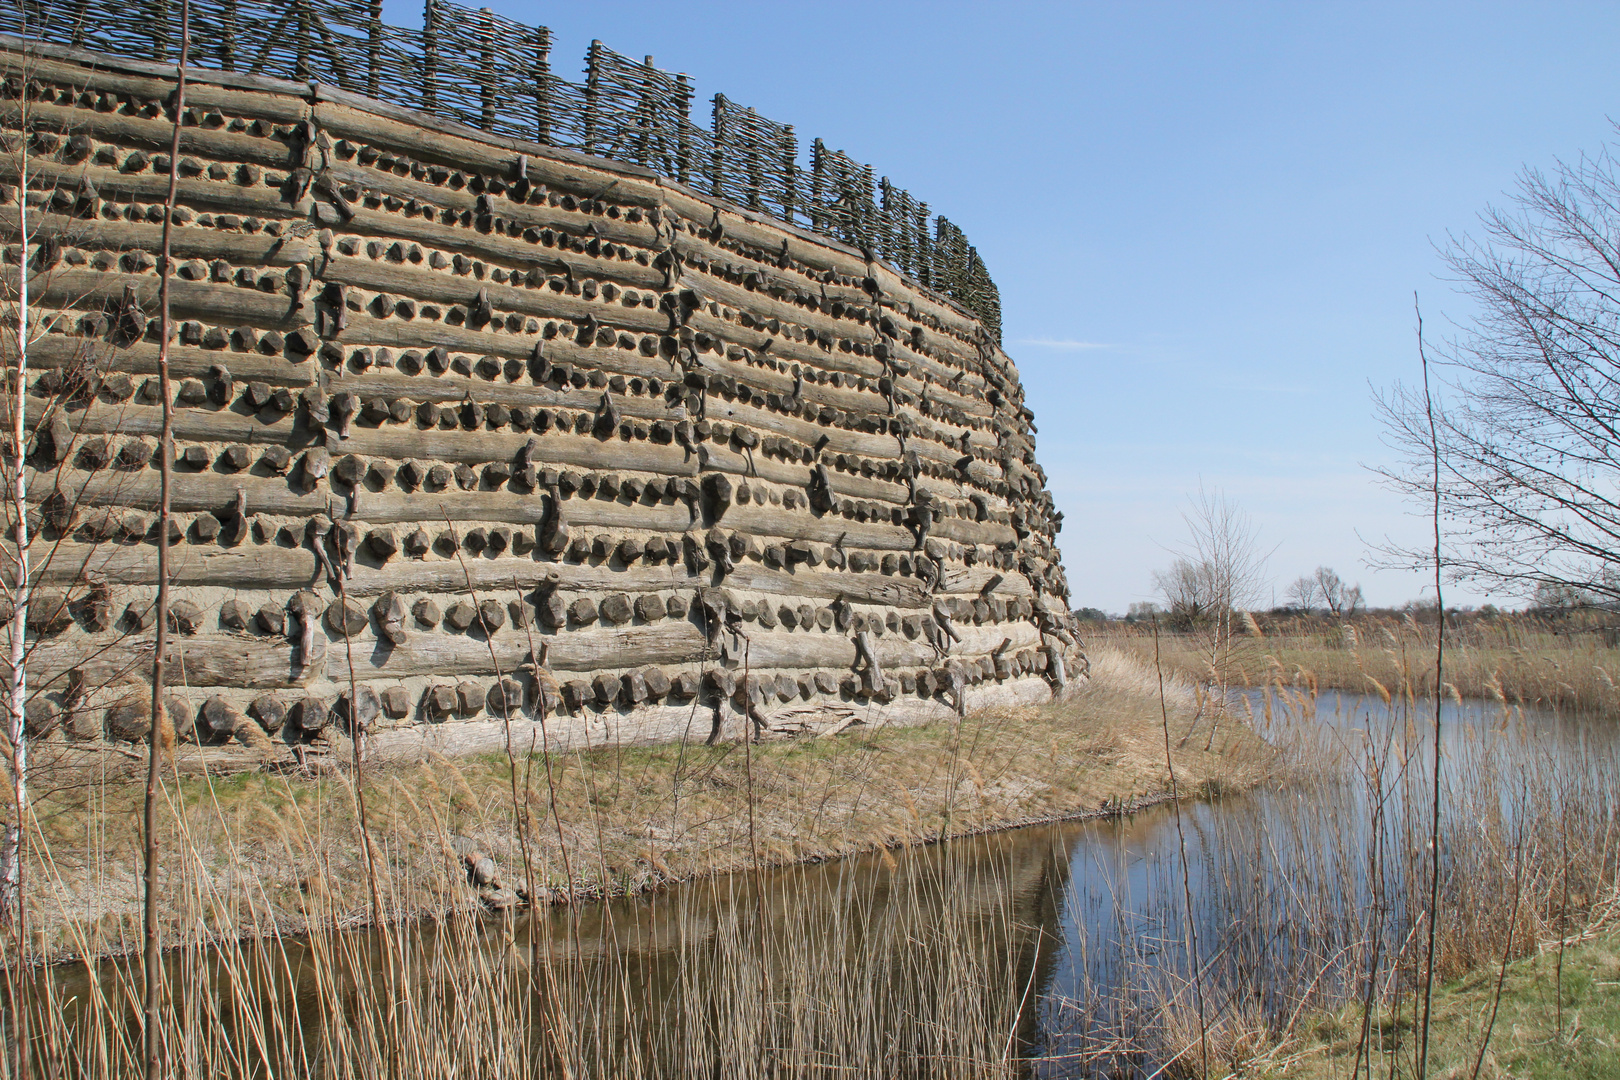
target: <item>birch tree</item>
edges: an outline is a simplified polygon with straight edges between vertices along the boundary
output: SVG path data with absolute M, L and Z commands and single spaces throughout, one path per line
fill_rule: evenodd
M 1449 576 L 1531 599 L 1544 589 L 1573 590 L 1609 602 L 1620 601 L 1620 181 L 1613 151 L 1607 148 L 1595 155 L 1558 163 L 1548 172 L 1528 168 L 1504 205 L 1483 211 L 1478 234 L 1450 238 L 1441 251 L 1456 282 L 1476 312 L 1430 351 L 1446 384 L 1434 418 L 1439 467 L 1436 475 L 1422 389 L 1397 385 L 1377 401 L 1389 442 L 1400 458 L 1381 472 L 1394 488 L 1425 507 L 1437 485 L 1442 517 L 1448 522 L 1443 557 Z M 1386 562 L 1401 567 L 1432 565 L 1431 551 L 1389 543 Z

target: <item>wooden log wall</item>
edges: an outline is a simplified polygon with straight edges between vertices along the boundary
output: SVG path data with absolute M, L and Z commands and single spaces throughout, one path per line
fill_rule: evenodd
M 912 720 L 1002 700 L 1043 700 L 1081 665 L 1055 535 L 1060 524 L 1034 453 L 1034 426 L 1013 363 L 961 308 L 863 253 L 702 195 L 645 170 L 510 140 L 326 88 L 215 74 L 189 86 L 179 161 L 169 161 L 171 82 L 160 67 L 58 50 L 53 56 L 5 53 L 0 124 L 10 137 L 26 126 L 27 185 L 16 156 L 0 159 L 5 291 L 29 277 L 36 340 L 30 349 L 31 478 L 43 599 L 35 604 L 37 723 L 81 738 L 140 737 L 132 689 L 150 666 L 158 488 L 157 261 L 169 168 L 179 169 L 174 238 L 174 708 L 193 737 L 287 750 L 363 729 L 398 746 L 450 727 L 555 718 L 555 729 L 627 741 L 725 729 L 728 715 L 762 728 L 814 729 L 862 714 Z M 31 229 L 25 249 L 17 231 L 24 201 Z

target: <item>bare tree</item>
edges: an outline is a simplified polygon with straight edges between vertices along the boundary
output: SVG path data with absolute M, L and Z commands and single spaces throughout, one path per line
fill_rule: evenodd
M 105 479 L 144 441 L 132 439 L 114 456 L 111 441 L 122 431 L 122 404 L 138 396 L 130 376 L 114 371 L 116 353 L 145 335 L 148 326 L 137 305 L 107 305 L 64 273 L 85 248 L 114 251 L 98 228 L 102 202 L 83 163 L 76 173 L 60 167 L 75 160 L 71 134 L 34 119 L 30 86 L 36 70 L 33 52 L 25 46 L 0 73 L 0 323 L 0 354 L 5 360 L 5 392 L 0 402 L 0 622 L 6 640 L 0 667 L 5 720 L 0 726 L 0 766 L 7 788 L 0 830 L 0 924 L 9 921 L 19 934 L 23 911 L 26 825 L 40 786 L 66 779 L 59 766 L 75 756 L 64 740 L 65 729 L 84 738 L 90 699 L 134 673 L 117 648 L 140 627 L 112 615 L 100 549 L 139 541 L 141 518 L 105 508 L 87 510 L 92 482 Z M 72 663 L 66 663 L 58 639 L 77 623 L 87 635 Z M 80 435 L 83 418 L 98 411 L 90 439 Z
M 1359 584 L 1351 585 L 1344 581 L 1336 571 L 1329 567 L 1319 565 L 1312 579 L 1316 589 L 1316 594 L 1334 618 L 1351 615 L 1362 605 L 1362 593 Z
M 1297 608 L 1308 615 L 1317 605 L 1320 590 L 1315 577 L 1302 575 L 1294 580 L 1286 589 L 1284 597 L 1289 606 Z
M 1167 611 L 1173 624 L 1184 630 L 1207 622 L 1217 610 L 1216 577 L 1213 566 L 1207 562 L 1182 557 L 1174 560 L 1166 570 L 1153 572 L 1154 587 L 1164 598 Z
M 1330 615 L 1337 617 L 1341 612 L 1345 584 L 1336 571 L 1327 566 L 1317 566 L 1313 577 L 1324 606 L 1328 609 Z
M 26 648 L 29 606 L 33 583 L 29 562 L 30 532 L 27 505 L 28 456 L 31 449 L 27 419 L 29 319 L 29 223 L 28 214 L 27 93 L 18 94 L 19 122 L 15 153 L 19 181 L 17 205 L 19 248 L 14 327 L 15 368 L 7 373 L 15 384 L 8 386 L 7 407 L 11 413 L 7 444 L 6 483 L 9 489 L 8 509 L 12 527 L 13 548 L 6 553 L 11 571 L 7 599 L 12 609 L 9 632 L 6 739 L 9 744 L 12 806 L 0 843 L 0 920 L 22 922 L 17 913 L 21 904 L 22 822 L 29 800 L 27 787 L 28 767 Z
M 26 87 L 32 73 L 26 49 L 19 69 L 7 73 L 0 94 L 7 108 L 0 142 L 7 182 L 0 189 L 0 237 L 6 244 L 0 281 L 0 325 L 6 326 L 0 352 L 6 357 L 5 394 L 0 410 L 5 430 L 0 446 L 0 489 L 4 495 L 4 536 L 0 538 L 0 599 L 6 631 L 4 761 L 10 804 L 0 839 L 0 922 L 22 921 L 23 826 L 31 799 L 34 742 L 50 733 L 57 718 L 43 694 L 62 690 L 61 679 L 29 682 L 29 660 L 42 640 L 63 629 L 95 583 L 80 573 L 66 590 L 41 588 L 46 580 L 65 576 L 52 570 L 58 546 L 78 514 L 77 500 L 51 471 L 72 457 L 74 437 L 63 416 L 72 403 L 95 394 L 87 341 L 79 343 L 68 358 L 58 353 L 46 379 L 35 382 L 29 355 L 47 335 L 59 332 L 62 313 L 38 307 L 37 296 L 52 290 L 60 249 L 74 242 L 74 217 L 51 212 L 54 198 L 78 210 L 84 201 L 74 183 L 35 174 L 29 159 L 56 136 L 35 130 Z
M 1389 443 L 1402 455 L 1399 463 L 1381 471 L 1391 485 L 1421 504 L 1438 488 L 1441 511 L 1451 523 L 1443 556 L 1450 576 L 1532 598 L 1542 586 L 1568 588 L 1610 601 L 1620 600 L 1620 182 L 1611 150 L 1554 165 L 1551 175 L 1526 169 L 1507 205 L 1481 214 L 1482 236 L 1450 238 L 1442 252 L 1463 293 L 1476 302 L 1479 314 L 1436 350 L 1446 373 L 1446 400 L 1435 402 L 1434 429 L 1438 455 L 1431 453 L 1428 418 L 1422 389 L 1396 385 L 1378 401 Z M 1388 544 L 1387 564 L 1412 568 L 1432 564 L 1432 552 Z
M 1206 668 L 1211 686 L 1207 749 L 1213 744 L 1238 650 L 1234 638 L 1244 612 L 1258 604 L 1265 583 L 1264 568 L 1270 553 L 1260 551 L 1257 529 L 1247 515 L 1219 491 L 1211 492 L 1201 487 L 1183 516 L 1188 538 L 1167 571 L 1153 575 L 1155 583 L 1169 606 L 1172 626 L 1188 632 Z M 1186 744 L 1206 712 L 1202 705 L 1180 743 Z
M 1260 552 L 1257 531 L 1250 518 L 1220 492 L 1209 492 L 1201 487 L 1183 516 L 1189 538 L 1183 546 L 1172 551 L 1177 556 L 1167 571 L 1154 573 L 1154 583 L 1168 605 L 1172 621 L 1187 625 L 1211 625 L 1220 637 L 1229 637 L 1233 613 L 1256 606 L 1262 593 L 1265 563 L 1270 554 Z

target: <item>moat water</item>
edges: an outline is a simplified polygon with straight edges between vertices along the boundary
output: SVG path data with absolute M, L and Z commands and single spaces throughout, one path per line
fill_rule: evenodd
M 1120 816 L 1033 827 L 901 851 L 707 880 L 613 903 L 394 931 L 390 953 L 363 933 L 275 947 L 253 1008 L 232 1005 L 232 987 L 219 986 L 215 1023 L 238 1024 L 270 1007 L 313 1034 L 332 1012 L 369 999 L 318 974 L 334 955 L 356 984 L 381 978 L 391 962 L 453 1010 L 466 1010 L 466 986 L 522 985 L 538 1071 L 558 1074 L 788 1075 L 818 1068 L 861 1075 L 935 1075 L 970 1072 L 957 1058 L 1011 1057 L 1014 1076 L 1152 1076 L 1199 1023 L 1290 1025 L 1301 1012 L 1397 991 L 1411 981 L 1428 885 L 1433 705 L 1329 693 L 1312 698 L 1250 696 L 1256 724 L 1310 765 L 1283 782 L 1242 793 L 1203 792 L 1201 798 Z M 1443 708 L 1442 905 L 1506 904 L 1516 854 L 1550 811 L 1583 838 L 1615 823 L 1620 744 L 1612 723 L 1470 703 Z M 1316 748 L 1299 752 L 1299 733 L 1310 732 Z M 486 974 L 461 986 L 457 978 L 475 967 Z M 1172 736 L 1207 739 L 1204 727 Z

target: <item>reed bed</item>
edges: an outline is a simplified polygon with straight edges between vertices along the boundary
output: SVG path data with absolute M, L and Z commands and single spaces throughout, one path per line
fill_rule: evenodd
M 853 1076 L 1012 1077 L 1043 932 L 1027 917 L 1048 868 L 1010 857 L 992 841 L 958 841 L 944 853 L 903 850 L 883 860 L 715 878 L 670 897 L 496 919 L 457 915 L 374 931 L 225 941 L 214 951 L 182 948 L 170 957 L 164 1000 L 165 1057 L 173 1075 L 458 1076 Z M 142 1036 L 133 1007 L 142 983 L 133 958 L 29 972 L 36 1067 L 52 1075 L 127 1076 L 139 1073 Z
M 1122 650 L 1093 647 L 1093 683 L 1061 706 L 920 729 L 857 731 L 836 740 L 427 763 L 397 773 L 170 778 L 165 855 L 164 1065 L 175 1075 L 562 1077 L 1040 1076 L 1215 1077 L 1262 1074 L 1401 1078 L 1417 1075 L 1416 1009 L 1426 977 L 1433 703 L 1415 695 L 1421 655 L 1411 654 L 1393 693 L 1352 699 L 1279 678 L 1263 689 L 1218 693 L 1170 673 L 1161 706 L 1157 673 Z M 1555 955 L 1620 921 L 1620 744 L 1604 722 L 1446 696 L 1435 977 L 1480 979 L 1522 955 Z M 9 969 L 8 1001 L 38 1074 L 114 1077 L 140 1072 L 139 961 L 116 953 L 135 916 L 106 897 L 133 893 L 134 854 L 117 784 L 104 776 L 35 828 L 34 909 L 59 896 L 58 940 L 34 943 L 70 962 Z M 496 854 L 506 884 L 560 903 L 491 915 L 480 910 L 457 836 Z M 1119 811 L 1109 817 L 1041 829 L 983 833 L 989 826 L 1078 809 Z M 355 822 L 359 797 L 367 798 L 376 884 L 367 881 Z M 66 866 L 72 828 L 101 856 L 87 879 Z M 1198 798 L 1167 805 L 1166 746 L 1180 793 Z M 817 849 L 870 853 L 817 864 Z
M 373 844 L 393 919 L 448 909 L 441 886 L 461 862 L 453 845 L 471 843 L 496 861 L 506 884 L 550 903 L 629 894 L 710 874 L 816 860 L 1151 802 L 1167 793 L 1157 677 L 1128 658 L 1104 649 L 1093 654 L 1094 677 L 1065 700 L 1044 707 L 986 712 L 959 722 L 915 727 L 853 727 L 834 738 L 640 748 L 608 747 L 585 753 L 423 759 L 420 763 L 369 767 L 363 780 Z M 317 929 L 328 916 L 343 927 L 370 917 L 371 896 L 359 831 L 356 780 L 349 771 L 212 775 L 189 764 L 184 746 L 168 785 L 162 895 L 178 898 L 199 887 L 216 899 L 200 915 L 208 934 L 236 932 L 231 909 L 251 895 L 257 918 L 294 933 Z M 128 855 L 139 841 L 140 764 L 102 755 L 64 764 L 37 807 L 29 876 L 33 955 L 55 957 L 123 951 L 136 941 L 138 874 Z M 1275 769 L 1275 753 L 1250 730 L 1238 723 L 1178 750 L 1177 764 L 1185 783 L 1237 789 L 1252 785 Z M 1193 689 L 1171 680 L 1167 711 L 1178 727 L 1202 723 Z M 186 940 L 178 900 L 166 904 L 171 939 Z M 312 890 L 329 897 L 329 914 L 311 909 Z
M 1167 792 L 1160 723 L 1200 724 L 1199 695 L 1172 678 L 1162 701 L 1157 676 L 1126 657 L 1097 650 L 1091 679 L 1060 703 L 917 728 L 851 728 L 837 738 L 448 760 L 354 772 L 211 774 L 181 756 L 166 774 L 161 896 L 167 963 L 163 1002 L 166 1067 L 176 1075 L 660 1076 L 939 1075 L 1008 1076 L 1028 1039 L 1037 955 L 1060 936 L 1030 913 L 1067 863 L 1030 868 L 976 835 L 1015 824 L 1152 803 Z M 7 1024 L 16 1021 L 37 1073 L 117 1077 L 140 1072 L 138 929 L 138 762 L 63 753 L 30 824 L 28 958 L 58 963 L 7 967 Z M 1266 776 L 1276 755 L 1249 729 L 1232 723 L 1207 747 L 1202 740 L 1176 755 L 1182 776 L 1213 788 L 1238 788 Z M 529 910 L 490 916 L 468 878 L 469 849 L 496 859 L 495 895 L 519 890 L 538 902 Z M 819 870 L 805 863 L 876 848 L 877 855 Z M 362 797 L 370 824 L 368 861 L 358 824 Z M 17 1075 L 14 1045 L 0 1075 Z M 702 878 L 667 894 L 658 884 Z
M 1278 683 L 1307 689 L 1373 693 L 1384 691 L 1432 697 L 1437 626 L 1433 612 L 1413 614 L 1372 613 L 1345 618 L 1256 615 L 1240 624 L 1246 632 L 1211 650 L 1207 635 L 1196 633 L 1161 634 L 1161 653 L 1166 669 L 1197 683 L 1217 682 L 1228 687 L 1257 688 Z M 1620 716 L 1620 619 L 1594 609 L 1553 614 L 1465 612 L 1447 615 L 1445 693 L 1513 705 Z M 1112 621 L 1093 625 L 1087 641 L 1123 651 L 1150 664 L 1154 646 L 1151 627 Z

